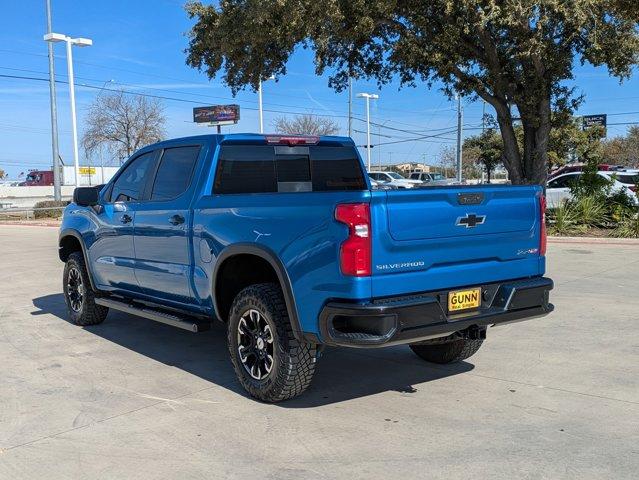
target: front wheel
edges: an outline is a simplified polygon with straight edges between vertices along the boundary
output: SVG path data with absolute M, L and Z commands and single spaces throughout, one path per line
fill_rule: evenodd
M 483 339 L 471 339 L 458 337 L 439 343 L 428 341 L 409 345 L 413 352 L 422 359 L 433 363 L 444 364 L 453 363 L 465 360 L 475 354 L 479 349 L 483 343 Z
M 66 262 L 63 274 L 63 289 L 65 301 L 71 321 L 75 324 L 81 326 L 86 326 L 99 324 L 103 322 L 108 313 L 108 308 L 95 303 L 95 295 L 91 287 L 83 255 L 81 252 L 75 252 L 70 254 Z
M 238 379 L 247 392 L 253 397 L 266 402 L 277 402 L 298 396 L 309 386 L 315 370 L 316 348 L 314 344 L 298 341 L 294 336 L 281 290 L 276 284 L 254 284 L 241 291 L 236 297 L 231 308 L 228 325 L 228 344 L 231 360 Z

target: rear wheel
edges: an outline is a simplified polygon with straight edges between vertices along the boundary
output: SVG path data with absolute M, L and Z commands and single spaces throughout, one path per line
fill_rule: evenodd
M 228 325 L 228 343 L 230 356 L 236 374 L 240 382 L 249 394 L 258 399 L 267 402 L 276 402 L 292 398 L 302 393 L 310 384 L 315 370 L 316 348 L 314 344 L 298 341 L 294 336 L 281 290 L 276 284 L 257 284 L 246 288 L 237 295 L 231 308 Z
M 453 336 L 445 340 L 427 341 L 409 345 L 413 352 L 422 359 L 433 363 L 444 364 L 453 363 L 465 360 L 475 354 L 479 349 L 483 343 L 483 339 L 470 339 Z
M 75 252 L 70 254 L 66 262 L 63 275 L 63 289 L 65 301 L 71 321 L 75 324 L 81 326 L 95 325 L 103 322 L 108 313 L 108 308 L 95 303 L 95 295 L 91 287 L 83 255 L 81 252 Z

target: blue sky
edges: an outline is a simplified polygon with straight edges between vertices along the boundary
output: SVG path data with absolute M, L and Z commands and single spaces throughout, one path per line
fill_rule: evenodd
M 115 88 L 181 99 L 181 101 L 164 101 L 169 137 L 200 134 L 211 130 L 191 124 L 193 106 L 223 103 L 239 103 L 242 110 L 240 123 L 223 131 L 258 131 L 257 95 L 249 91 L 240 93 L 235 99 L 219 79 L 209 81 L 206 76 L 186 66 L 184 53 L 190 21 L 184 12 L 183 1 L 157 0 L 82 2 L 67 0 L 53 0 L 53 31 L 93 39 L 94 47 L 74 49 L 79 133 L 83 131 L 85 112 L 98 91 L 81 85 Z M 35 168 L 47 168 L 51 163 L 49 100 L 48 82 L 0 77 L 0 166 L 14 179 L 19 173 Z M 376 92 L 381 98 L 371 104 L 372 121 L 386 126 L 372 129 L 372 144 L 409 139 L 419 135 L 385 128 L 390 127 L 424 134 L 441 132 L 456 125 L 456 107 L 436 87 L 430 90 L 423 86 L 399 90 L 399 84 L 391 84 L 378 91 L 374 83 L 356 82 L 354 92 Z M 289 112 L 329 115 L 339 122 L 345 135 L 347 131 L 347 93 L 337 94 L 327 87 L 327 77 L 315 76 L 311 52 L 300 50 L 291 58 L 287 76 L 264 83 L 265 130 L 269 131 L 275 117 L 294 114 Z M 0 75 L 47 78 L 47 50 L 42 38 L 46 28 L 44 1 L 28 0 L 21 2 L 6 2 L 0 22 Z M 577 66 L 575 83 L 586 98 L 578 114 L 609 113 L 608 123 L 639 122 L 639 76 L 620 84 L 603 69 Z M 373 149 L 373 162 L 425 161 L 434 165 L 442 148 L 454 145 L 454 133 L 441 139 L 425 141 L 408 141 L 380 146 Z M 65 163 L 72 163 L 69 103 L 67 85 L 58 83 L 58 115 L 60 151 Z M 464 122 L 470 136 L 481 123 L 482 103 L 464 102 Z M 55 46 L 57 78 L 66 81 L 66 61 L 63 44 Z M 364 100 L 354 99 L 354 113 L 357 118 L 365 118 Z M 607 132 L 609 136 L 624 134 L 627 125 L 612 125 Z M 357 144 L 365 144 L 365 134 L 356 132 L 354 138 Z M 365 132 L 365 123 L 357 119 L 353 126 L 358 131 Z

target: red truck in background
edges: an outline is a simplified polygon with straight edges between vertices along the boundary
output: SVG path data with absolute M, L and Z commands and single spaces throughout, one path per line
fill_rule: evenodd
M 117 171 L 119 167 L 109 166 L 79 166 L 80 186 L 89 186 L 107 183 Z M 24 181 L 19 184 L 19 186 L 50 186 L 54 185 L 54 174 L 53 170 L 30 170 Z M 61 167 L 60 171 L 61 177 L 61 185 L 66 186 L 75 186 L 75 170 L 74 166 L 65 166 Z
M 19 186 L 50 186 L 54 185 L 53 170 L 47 170 L 46 171 L 40 170 L 33 170 L 28 173 L 26 177 L 25 181 L 20 183 Z

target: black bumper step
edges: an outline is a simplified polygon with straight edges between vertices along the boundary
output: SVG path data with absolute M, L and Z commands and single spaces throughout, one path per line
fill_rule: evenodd
M 211 326 L 211 321 L 199 321 L 193 318 L 186 316 L 180 316 L 160 310 L 151 308 L 147 306 L 137 305 L 123 301 L 107 298 L 96 298 L 95 303 L 109 308 L 152 320 L 196 333 L 210 330 Z
M 552 280 L 542 277 L 531 279 L 473 286 L 481 287 L 484 292 L 481 308 L 470 312 L 453 314 L 447 311 L 448 291 L 431 292 L 392 298 L 373 299 L 370 303 L 359 303 L 339 300 L 327 303 L 320 312 L 320 330 L 324 344 L 357 347 L 372 347 L 411 343 L 434 338 L 444 337 L 455 332 L 461 332 L 481 338 L 487 327 L 545 316 L 555 309 L 549 301 L 549 293 L 553 288 Z

